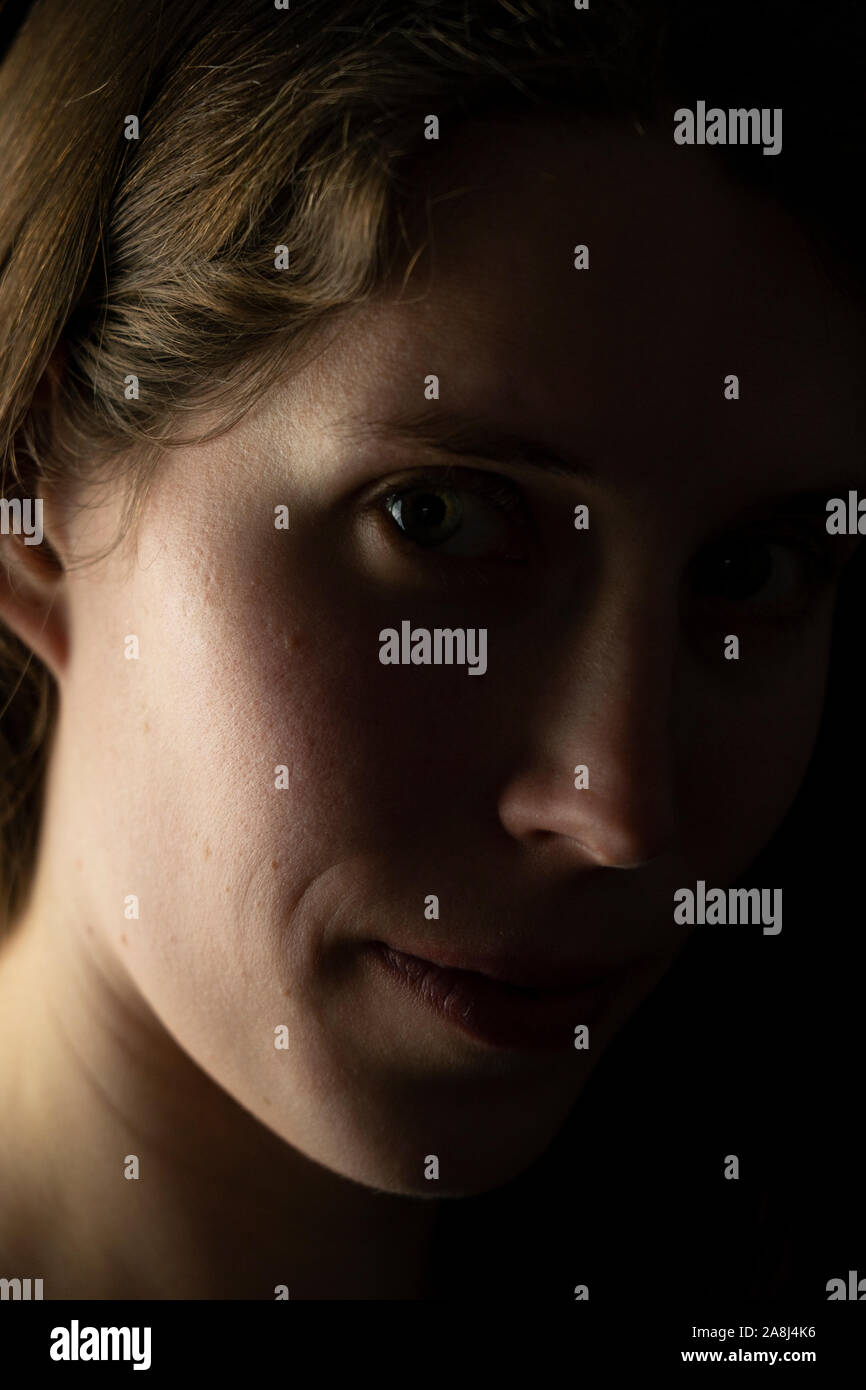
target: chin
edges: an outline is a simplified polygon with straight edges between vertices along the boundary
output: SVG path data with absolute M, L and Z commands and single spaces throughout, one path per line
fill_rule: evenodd
M 439 1179 L 420 1177 L 414 1172 L 371 1167 L 365 1168 L 363 1176 L 358 1171 L 341 1174 L 364 1186 L 387 1195 L 429 1200 L 456 1199 L 485 1194 L 504 1186 L 521 1175 L 540 1157 L 544 1150 L 535 1150 L 530 1154 L 524 1154 L 519 1157 L 500 1156 L 498 1162 L 485 1164 L 469 1161 L 456 1166 L 460 1169 L 444 1177 L 440 1168 Z
M 529 1169 L 546 1151 L 555 1138 L 570 1107 L 552 1123 L 550 1116 L 532 1116 L 524 1105 L 513 1109 L 509 1123 L 495 1122 L 478 1109 L 469 1122 L 461 1125 L 451 1117 L 408 1126 L 405 1117 L 397 1117 L 375 1135 L 354 1133 L 334 1154 L 308 1155 L 341 1176 L 366 1187 L 394 1195 L 426 1199 L 467 1197 L 491 1191 L 508 1183 Z

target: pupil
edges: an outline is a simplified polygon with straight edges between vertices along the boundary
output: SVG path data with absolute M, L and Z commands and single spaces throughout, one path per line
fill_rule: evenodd
M 432 494 L 420 494 L 410 503 L 410 523 L 433 528 L 440 526 L 446 515 L 446 505 L 442 499 Z

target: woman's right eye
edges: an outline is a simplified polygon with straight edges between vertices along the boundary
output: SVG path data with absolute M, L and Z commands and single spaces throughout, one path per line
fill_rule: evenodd
M 438 546 L 455 535 L 463 521 L 463 507 L 459 492 L 453 489 L 443 487 L 438 489 L 424 488 L 406 490 L 388 499 L 387 508 L 393 520 L 407 538 L 423 546 Z
M 514 560 L 526 558 L 526 545 L 520 543 L 520 536 L 526 525 L 525 505 L 518 489 L 501 477 L 486 474 L 462 480 L 459 484 L 426 478 L 389 489 L 377 504 L 402 538 L 413 546 L 463 560 Z

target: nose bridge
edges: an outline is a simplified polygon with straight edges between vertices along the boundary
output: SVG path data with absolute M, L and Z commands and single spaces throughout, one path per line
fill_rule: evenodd
M 581 818 L 579 837 L 600 861 L 628 866 L 656 855 L 675 834 L 673 719 L 674 680 L 677 642 L 677 616 L 674 596 L 668 596 L 645 570 L 623 574 L 589 619 L 568 660 L 558 714 L 576 764 L 588 767 L 588 784 L 573 809 Z
M 630 868 L 664 851 L 676 834 L 673 730 L 678 631 L 676 595 L 645 567 L 618 574 L 566 634 L 560 630 L 533 732 L 533 764 L 516 777 L 504 805 L 503 821 L 519 836 L 546 831 L 575 841 L 598 863 Z M 588 780 L 576 786 L 574 768 L 586 766 Z
M 664 594 L 652 575 L 643 569 L 619 577 L 617 584 L 602 596 L 567 642 L 561 668 L 551 689 L 550 719 L 561 724 L 570 739 L 599 752 L 607 759 L 643 761 L 647 753 L 667 751 L 670 739 L 677 636 L 676 596 Z
M 619 673 L 623 686 L 618 716 L 629 754 L 642 764 L 648 760 L 654 766 L 656 753 L 666 764 L 672 752 L 673 707 L 678 635 L 678 613 L 675 598 L 668 604 L 661 595 L 655 600 L 648 584 L 641 601 L 635 597 L 617 630 L 615 648 L 608 668 L 614 687 Z

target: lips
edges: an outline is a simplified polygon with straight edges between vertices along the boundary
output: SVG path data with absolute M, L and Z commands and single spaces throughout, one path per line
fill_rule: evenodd
M 551 967 L 550 963 L 513 958 L 484 959 L 485 970 L 468 967 L 464 958 L 458 966 L 454 957 L 440 954 L 436 962 L 376 942 L 371 944 L 373 955 L 386 972 L 418 1002 L 471 1035 L 494 1046 L 562 1050 L 573 1046 L 575 1026 L 594 1022 L 624 978 L 625 967 L 597 965 Z

